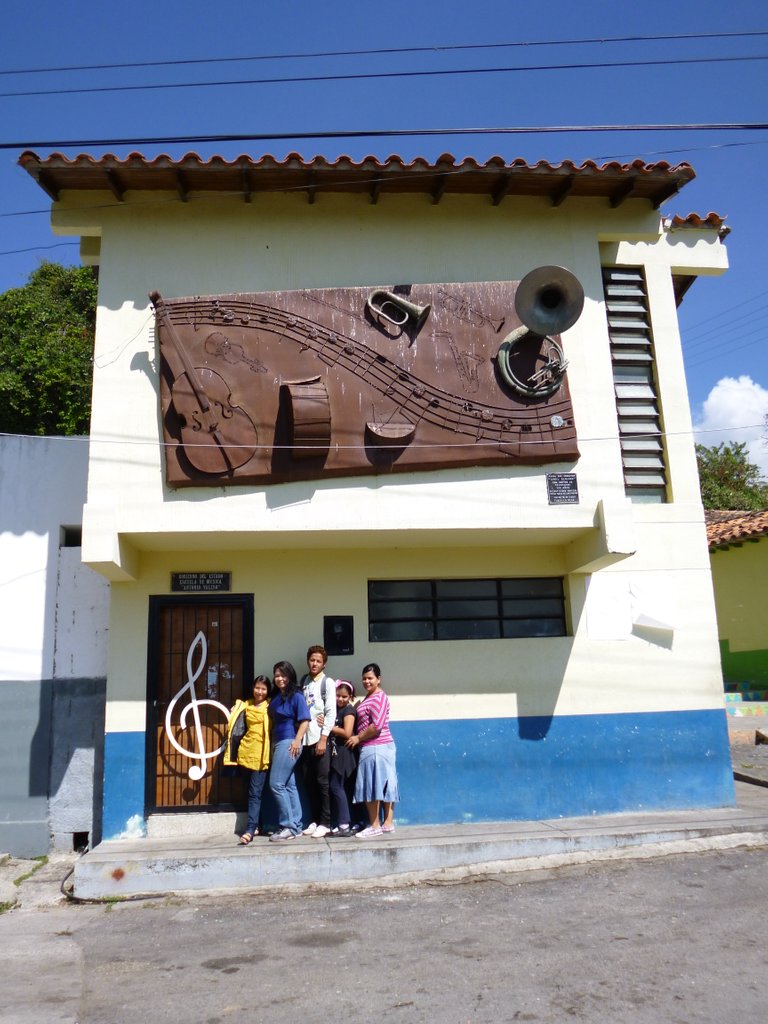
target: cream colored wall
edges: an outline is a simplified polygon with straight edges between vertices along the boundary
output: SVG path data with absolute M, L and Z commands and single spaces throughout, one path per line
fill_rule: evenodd
M 768 541 L 763 539 L 756 543 L 745 542 L 741 547 L 734 547 L 713 553 L 711 560 L 720 639 L 729 641 L 730 653 L 746 651 L 764 651 L 768 646 L 768 615 L 765 596 L 768 573 Z
M 542 200 L 510 199 L 495 208 L 483 197 L 448 197 L 434 207 L 428 197 L 384 198 L 374 207 L 363 197 L 321 195 L 312 207 L 302 195 L 257 197 L 250 206 L 236 199 L 203 197 L 183 204 L 160 195 L 106 210 L 57 204 L 56 229 L 101 236 L 101 269 L 88 501 L 84 514 L 84 559 L 114 579 L 110 655 L 107 731 L 144 728 L 148 596 L 168 593 L 170 571 L 232 570 L 234 592 L 255 593 L 256 671 L 285 656 L 301 665 L 306 645 L 321 638 L 323 614 L 353 614 L 357 655 L 332 662 L 332 672 L 355 678 L 367 659 L 381 662 L 397 719 L 710 709 L 723 704 L 714 607 L 670 272 L 722 272 L 725 253 L 713 231 L 669 236 L 647 203 L 629 202 L 613 211 L 604 200 L 568 202 L 556 208 Z M 577 471 L 581 502 L 571 506 L 548 506 L 542 467 L 496 467 L 251 487 L 168 490 L 163 483 L 157 381 L 158 359 L 147 293 L 157 287 L 165 297 L 293 288 L 475 280 L 518 280 L 534 267 L 551 262 L 569 267 L 585 287 L 585 313 L 564 338 L 581 458 L 545 469 Z M 557 639 L 391 644 L 367 644 L 367 579 L 507 575 L 566 575 L 571 636 Z M 671 475 L 671 504 L 630 507 L 624 496 L 600 259 L 646 267 Z M 596 534 L 601 516 L 619 554 L 599 573 L 584 575 L 573 552 Z
M 319 529 L 326 544 L 348 544 L 350 531 L 360 531 L 359 544 L 370 544 L 385 531 L 486 531 L 528 528 L 590 530 L 599 500 L 619 507 L 625 504 L 602 291 L 600 242 L 615 237 L 635 240 L 615 245 L 619 262 L 643 262 L 653 291 L 652 310 L 668 429 L 683 432 L 669 443 L 675 501 L 697 502 L 697 489 L 684 382 L 669 270 L 685 261 L 678 251 L 671 253 L 659 216 L 644 203 L 629 203 L 612 211 L 604 201 L 570 201 L 556 208 L 544 200 L 511 198 L 494 208 L 486 197 L 447 197 L 436 207 L 427 197 L 385 197 L 375 206 L 363 196 L 321 195 L 313 206 L 301 194 L 260 196 L 251 205 L 234 198 L 203 196 L 182 204 L 165 195 L 142 195 L 141 200 L 99 210 L 97 194 L 80 207 L 58 203 L 53 217 L 57 230 L 101 234 L 101 270 L 88 502 L 84 514 L 84 559 L 117 581 L 135 576 L 136 550 L 146 546 L 166 547 L 183 532 L 213 530 L 218 546 L 270 543 L 291 533 L 291 544 L 315 545 Z M 584 314 L 564 339 L 581 453 L 578 463 L 546 467 L 579 472 L 580 505 L 548 506 L 541 468 L 521 467 L 400 475 L 384 480 L 337 480 L 253 488 L 166 490 L 163 479 L 158 412 L 157 355 L 147 293 L 156 287 L 166 296 L 331 286 L 475 280 L 514 280 L 547 262 L 568 266 L 582 282 L 586 296 Z M 722 248 L 711 233 L 683 251 L 690 264 L 722 269 Z M 670 510 L 660 507 L 652 516 L 667 522 Z
M 353 615 L 355 626 L 355 656 L 331 659 L 330 673 L 358 681 L 362 665 L 371 659 L 381 663 L 396 720 L 431 719 L 684 710 L 722 706 L 722 687 L 708 565 L 692 532 L 678 527 L 661 547 L 642 536 L 642 551 L 610 574 L 610 592 L 595 596 L 587 583 L 596 576 L 566 575 L 566 601 L 571 637 L 492 642 L 456 641 L 433 643 L 369 643 L 367 636 L 367 580 L 379 578 L 424 578 L 488 576 L 565 575 L 565 549 L 556 547 L 390 550 L 285 551 L 141 553 L 139 583 L 113 584 L 107 730 L 143 730 L 145 712 L 147 607 L 150 594 L 168 594 L 171 571 L 231 571 L 233 593 L 255 594 L 255 671 L 270 671 L 274 662 L 285 657 L 301 669 L 308 644 L 321 641 L 324 614 Z M 632 626 L 632 592 L 641 594 L 645 611 L 661 616 L 667 629 L 645 629 Z M 624 622 L 605 635 L 606 601 L 612 617 L 625 612 Z

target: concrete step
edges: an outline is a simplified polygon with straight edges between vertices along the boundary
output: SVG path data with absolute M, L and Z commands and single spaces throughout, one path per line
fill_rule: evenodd
M 340 885 L 348 892 L 350 884 L 387 884 L 395 879 L 413 881 L 475 866 L 509 870 L 509 864 L 529 866 L 543 858 L 617 856 L 623 851 L 698 840 L 716 841 L 711 837 L 764 835 L 768 842 L 768 795 L 756 812 L 735 807 L 600 816 L 542 821 L 522 821 L 462 825 L 398 827 L 396 833 L 372 839 L 314 839 L 304 837 L 276 844 L 261 836 L 246 848 L 238 846 L 236 837 L 182 835 L 161 839 L 138 839 L 105 841 L 75 863 L 74 896 L 81 899 L 117 899 L 134 895 L 221 890 L 256 890 L 294 886 Z

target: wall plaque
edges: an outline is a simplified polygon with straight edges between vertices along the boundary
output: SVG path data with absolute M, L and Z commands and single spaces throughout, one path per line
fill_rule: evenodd
M 231 572 L 171 572 L 171 591 L 187 593 L 196 592 L 229 592 L 231 588 Z
M 577 477 L 576 473 L 547 473 L 546 477 L 548 497 L 548 504 L 579 504 Z
M 533 333 L 517 314 L 516 297 L 524 282 L 426 284 L 256 293 L 166 299 L 152 292 L 160 359 L 160 398 L 167 482 L 173 486 L 216 486 L 483 465 L 540 464 L 576 459 L 579 455 L 564 354 L 554 326 L 548 336 Z M 533 293 L 531 306 L 548 306 L 556 289 Z

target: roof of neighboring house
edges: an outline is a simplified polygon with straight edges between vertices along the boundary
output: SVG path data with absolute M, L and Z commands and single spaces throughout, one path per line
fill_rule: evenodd
M 165 154 L 149 159 L 137 152 L 122 158 L 110 153 L 97 158 L 85 153 L 71 158 L 57 152 L 45 157 L 25 150 L 18 162 L 56 202 L 63 190 L 109 190 L 120 202 L 130 190 L 173 190 L 185 201 L 190 192 L 217 191 L 240 193 L 247 202 L 257 192 L 303 190 L 312 203 L 317 192 L 347 192 L 367 194 L 374 204 L 382 194 L 420 193 L 429 195 L 436 204 L 446 194 L 487 194 L 496 206 L 508 195 L 543 196 L 557 206 L 569 197 L 605 198 L 613 208 L 630 199 L 645 199 L 656 208 L 696 176 L 690 164 L 648 163 L 638 159 L 630 163 L 587 161 L 579 165 L 567 160 L 556 165 L 542 160 L 532 165 L 520 158 L 509 162 L 497 155 L 481 163 L 470 157 L 457 162 L 453 155 L 445 153 L 432 162 L 419 156 L 408 163 L 395 154 L 382 161 L 372 155 L 356 161 L 346 154 L 331 162 L 320 155 L 308 160 L 293 152 L 282 161 L 268 154 L 255 159 L 245 154 L 230 160 L 217 155 L 206 160 L 193 151 L 175 159 Z M 710 224 L 711 213 L 699 226 Z
M 735 545 L 747 540 L 757 540 L 764 536 L 768 535 L 768 510 L 747 512 L 743 511 L 723 511 L 707 510 L 705 514 L 708 542 L 710 550 Z

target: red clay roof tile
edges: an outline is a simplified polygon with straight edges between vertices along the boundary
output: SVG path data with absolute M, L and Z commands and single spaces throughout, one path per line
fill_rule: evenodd
M 555 164 L 542 160 L 531 164 L 520 158 L 508 162 L 496 155 L 481 163 L 469 156 L 457 162 L 453 154 L 445 153 L 432 162 L 420 156 L 406 163 L 397 153 L 382 160 L 370 155 L 358 160 L 344 154 L 331 161 L 320 155 L 307 160 L 297 153 L 289 153 L 283 160 L 267 154 L 254 158 L 245 153 L 230 160 L 218 154 L 205 159 L 193 151 L 176 158 L 163 153 L 150 159 L 135 151 L 123 159 L 113 154 L 67 156 L 57 152 L 44 157 L 25 150 L 18 162 L 55 201 L 63 190 L 111 190 L 119 201 L 131 190 L 215 191 L 242 193 L 246 198 L 259 191 L 307 190 L 309 196 L 326 191 L 367 193 L 373 203 L 383 194 L 426 193 L 437 203 L 446 194 L 485 194 L 497 205 L 507 195 L 543 196 L 558 204 L 568 197 L 605 198 L 614 207 L 629 199 L 646 199 L 656 208 L 696 176 L 689 163 L 672 165 L 664 161 L 648 164 L 640 159 L 624 164 L 614 160 L 600 165 L 590 159 L 578 165 L 568 160 Z
M 757 539 L 768 534 L 768 510 L 758 511 L 731 511 L 707 510 L 705 516 L 708 542 L 710 550 L 739 543 L 745 540 Z
M 690 228 L 694 229 L 709 228 L 717 229 L 721 239 L 727 236 L 730 232 L 731 228 L 725 225 L 725 217 L 713 212 L 711 212 L 704 217 L 695 213 L 691 213 L 684 217 L 677 215 L 673 216 L 668 222 L 670 228 L 674 230 Z

